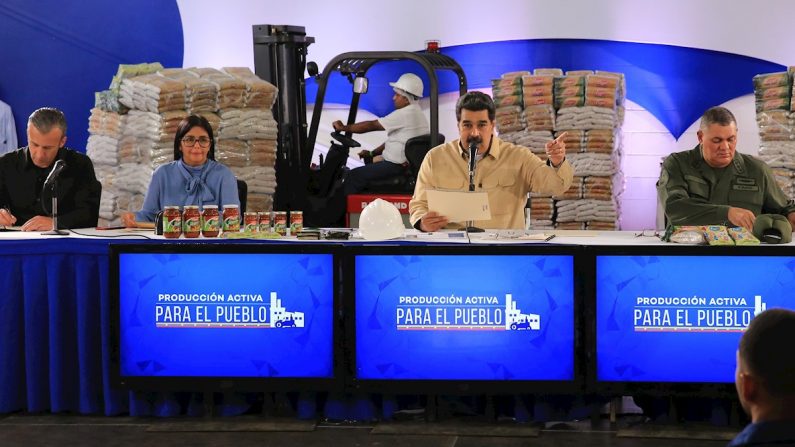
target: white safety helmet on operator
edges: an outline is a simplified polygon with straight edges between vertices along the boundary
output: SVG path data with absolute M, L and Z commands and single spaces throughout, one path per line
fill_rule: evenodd
M 418 98 L 422 98 L 423 88 L 424 88 L 423 83 L 420 77 L 412 73 L 405 73 L 395 82 L 390 82 L 389 85 L 394 88 L 402 90 Z

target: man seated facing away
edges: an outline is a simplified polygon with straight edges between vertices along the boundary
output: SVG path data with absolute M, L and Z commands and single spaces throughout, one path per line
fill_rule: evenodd
M 564 134 L 546 144 L 547 162 L 542 161 L 527 148 L 506 142 L 494 135 L 496 108 L 490 96 L 473 90 L 460 97 L 456 105 L 456 116 L 460 138 L 430 149 L 421 166 L 414 193 L 409 205 L 410 219 L 415 228 L 425 232 L 436 231 L 450 224 L 449 219 L 428 208 L 427 189 L 441 189 L 467 191 L 469 186 L 469 145 L 474 142 L 478 144 L 474 184 L 476 191 L 487 191 L 492 218 L 487 221 L 475 221 L 474 225 L 482 228 L 497 229 L 523 229 L 525 225 L 524 211 L 528 192 L 537 192 L 555 195 L 565 192 L 573 181 L 573 168 L 565 158 Z
M 34 111 L 29 117 L 27 127 L 28 146 L 9 153 L 0 158 L 0 225 L 7 226 L 21 225 L 22 231 L 44 231 L 52 229 L 51 205 L 52 193 L 50 189 L 41 192 L 45 181 L 57 160 L 62 160 L 66 165 L 57 180 L 58 208 L 58 226 L 62 229 L 92 227 L 97 226 L 101 188 L 96 179 L 92 161 L 85 155 L 65 147 L 67 126 L 64 114 L 59 109 L 45 107 Z
M 393 100 L 396 110 L 383 118 L 346 125 L 337 119 L 332 125 L 337 132 L 363 133 L 387 130 L 387 140 L 371 152 L 364 150 L 358 153 L 359 157 L 373 162 L 352 170 L 346 176 L 343 186 L 345 195 L 355 194 L 365 189 L 372 181 L 399 175 L 404 172 L 407 162 L 405 154 L 405 144 L 408 139 L 429 133 L 429 124 L 418 103 L 423 94 L 423 82 L 416 74 L 405 73 L 397 81 L 388 83 L 394 90 Z
M 737 365 L 735 382 L 740 403 L 752 422 L 730 443 L 728 447 L 753 446 L 795 446 L 795 354 L 789 344 L 795 337 L 795 312 L 783 309 L 773 309 L 763 312 L 753 319 L 741 339 L 737 353 Z
M 776 182 L 771 169 L 762 161 L 749 155 L 736 153 L 737 139 L 737 126 L 735 116 L 725 107 L 713 107 L 706 111 L 702 117 L 697 135 L 699 143 L 694 149 L 672 154 L 665 159 L 657 186 L 659 195 L 670 225 L 716 225 L 739 226 L 752 230 L 756 216 L 763 214 L 780 214 L 786 216 L 791 224 L 795 226 L 795 202 L 789 200 Z

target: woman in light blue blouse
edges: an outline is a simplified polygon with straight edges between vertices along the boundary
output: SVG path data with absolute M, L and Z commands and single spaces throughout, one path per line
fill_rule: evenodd
M 174 143 L 174 161 L 159 167 L 155 170 L 144 200 L 142 209 L 136 213 L 126 213 L 122 215 L 122 223 L 128 227 L 135 227 L 137 222 L 153 222 L 157 213 L 166 206 L 205 205 L 217 205 L 220 209 L 229 204 L 240 206 L 239 202 L 236 178 L 230 169 L 214 160 L 214 142 L 212 129 L 206 118 L 196 115 L 190 115 L 179 124 Z

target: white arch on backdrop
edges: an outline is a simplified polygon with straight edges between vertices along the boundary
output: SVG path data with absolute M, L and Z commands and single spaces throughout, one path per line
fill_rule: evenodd
M 421 50 L 426 39 L 441 39 L 442 46 L 494 41 L 545 38 L 576 38 L 666 44 L 722 51 L 759 58 L 786 65 L 795 64 L 795 41 L 781 37 L 784 30 L 790 29 L 795 10 L 795 3 L 790 0 L 740 0 L 729 2 L 722 0 L 669 0 L 661 3 L 645 0 L 494 0 L 486 7 L 483 2 L 470 0 L 379 0 L 349 0 L 343 3 L 320 0 L 297 0 L 290 2 L 251 0 L 226 0 L 222 6 L 215 0 L 177 0 L 183 20 L 185 66 L 253 66 L 251 26 L 257 24 L 285 24 L 305 26 L 309 35 L 316 37 L 316 43 L 310 46 L 310 58 L 322 67 L 335 55 L 345 51 L 386 50 Z

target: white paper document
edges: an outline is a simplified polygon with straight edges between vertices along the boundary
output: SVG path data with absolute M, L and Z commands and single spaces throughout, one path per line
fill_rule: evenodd
M 460 222 L 484 220 L 490 220 L 491 216 L 488 199 L 488 193 L 484 191 L 461 191 L 439 190 L 430 189 L 426 191 L 428 202 L 428 209 L 448 218 L 452 222 Z

